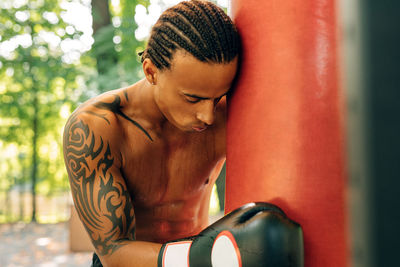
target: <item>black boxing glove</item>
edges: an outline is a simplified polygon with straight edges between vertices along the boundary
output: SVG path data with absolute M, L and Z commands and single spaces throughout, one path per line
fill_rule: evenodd
M 179 240 L 169 242 L 163 245 L 160 251 L 158 259 L 158 267 L 259 267 L 303 267 L 304 263 L 303 240 L 303 234 L 300 225 L 289 219 L 281 209 L 274 205 L 267 203 L 251 203 L 243 206 L 228 214 L 199 233 L 199 235 Z

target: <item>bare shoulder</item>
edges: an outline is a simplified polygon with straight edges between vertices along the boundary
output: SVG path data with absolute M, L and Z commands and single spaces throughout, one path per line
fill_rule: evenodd
M 119 89 L 110 91 L 90 99 L 78 107 L 78 108 L 71 117 L 77 116 L 83 119 L 93 127 L 99 126 L 101 130 L 106 131 L 110 130 L 119 130 L 113 128 L 118 127 L 117 119 L 117 115 L 122 104 L 125 100 L 126 96 L 123 89 Z
M 94 122 L 103 122 L 113 127 L 116 119 L 116 111 L 121 107 L 121 103 L 124 99 L 124 95 L 120 88 L 117 90 L 111 91 L 100 95 L 90 99 L 78 107 L 78 109 L 74 112 L 77 116 L 84 117 L 88 120 Z
M 79 107 L 70 117 L 65 127 L 63 145 L 64 158 L 75 206 L 82 221 L 90 237 L 98 255 L 103 256 L 110 256 L 129 240 L 135 240 L 135 228 L 136 222 L 131 197 L 127 188 L 125 180 L 121 172 L 121 156 L 119 144 L 120 136 L 118 118 L 112 110 L 114 102 L 118 103 L 118 97 L 106 94 L 105 97 L 98 97 L 90 100 Z
M 96 154 L 96 150 L 101 148 L 110 150 L 110 154 L 114 154 L 115 160 L 119 158 L 119 149 L 118 144 L 120 128 L 117 117 L 112 110 L 113 105 L 118 106 L 115 95 L 105 94 L 89 100 L 77 108 L 67 121 L 64 130 L 64 148 L 85 145 L 86 149 L 95 155 Z

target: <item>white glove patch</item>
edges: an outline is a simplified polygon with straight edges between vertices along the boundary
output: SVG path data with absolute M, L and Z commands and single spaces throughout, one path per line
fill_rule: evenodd
M 189 267 L 189 252 L 192 241 L 183 241 L 179 242 L 166 244 L 163 257 L 163 265 L 161 266 L 168 267 Z
M 213 245 L 211 256 L 212 267 L 242 267 L 240 252 L 235 240 L 232 234 L 228 231 L 222 231 L 217 237 Z

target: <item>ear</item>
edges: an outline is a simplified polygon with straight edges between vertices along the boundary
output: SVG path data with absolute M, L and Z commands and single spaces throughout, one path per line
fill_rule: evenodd
M 157 76 L 159 71 L 157 68 L 149 58 L 145 58 L 142 64 L 143 71 L 147 80 L 150 84 L 155 85 L 157 82 Z

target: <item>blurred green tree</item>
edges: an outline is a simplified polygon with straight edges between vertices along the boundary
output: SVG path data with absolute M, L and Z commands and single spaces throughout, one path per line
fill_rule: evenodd
M 113 40 L 115 31 L 114 27 L 111 22 L 111 14 L 108 0 L 92 0 L 91 3 L 92 7 L 91 11 L 93 20 L 92 26 L 93 30 L 94 42 L 91 52 L 96 60 L 96 65 L 98 73 L 101 75 L 107 74 L 109 67 L 115 65 L 118 59 L 116 49 L 115 51 Z
M 89 98 L 102 92 L 130 85 L 143 77 L 138 52 L 144 49 L 145 41 L 136 39 L 135 34 L 138 29 L 135 14 L 138 6 L 149 15 L 150 5 L 164 9 L 168 6 L 164 1 L 136 0 L 122 0 L 116 1 L 102 0 L 0 0 L 0 150 L 0 199 L 2 190 L 9 191 L 16 185 L 25 187 L 29 186 L 33 196 L 31 220 L 37 221 L 36 195 L 50 195 L 56 191 L 67 191 L 69 187 L 62 156 L 61 134 L 66 119 L 77 106 Z M 91 3 L 93 38 L 93 45 L 83 50 L 79 48 L 85 35 L 65 18 L 65 3 L 70 4 L 79 3 L 87 7 Z M 18 218 L 22 218 L 24 207 L 20 205 Z M 0 207 L 0 221 L 4 221 L 1 216 L 4 208 Z
M 41 191 L 49 193 L 55 184 L 60 188 L 67 188 L 68 184 L 64 172 L 62 157 L 60 151 L 61 143 L 60 132 L 65 120 L 62 113 L 71 106 L 77 100 L 73 91 L 77 87 L 76 79 L 78 72 L 75 63 L 70 62 L 62 48 L 63 42 L 71 42 L 80 38 L 81 33 L 72 26 L 65 23 L 61 16 L 62 10 L 58 2 L 53 0 L 31 1 L 6 1 L 1 2 L 0 17 L 0 68 L 0 115 L 2 126 L 0 130 L 0 137 L 3 142 L 16 144 L 20 153 L 31 154 L 30 171 L 31 190 L 33 195 L 31 220 L 36 222 L 36 201 L 37 185 L 41 182 Z M 25 169 L 21 160 L 20 171 Z M 6 179 L 12 179 L 6 175 Z
M 151 1 L 147 0 L 120 0 L 118 6 L 111 6 L 108 0 L 92 0 L 93 33 L 94 39 L 94 44 L 88 55 L 96 60 L 97 73 L 88 80 L 88 84 L 93 91 L 103 92 L 129 85 L 137 81 L 142 77 L 140 71 L 141 65 L 137 56 L 137 52 L 144 49 L 145 42 L 135 39 L 135 32 L 138 26 L 135 20 L 135 9 L 138 4 L 148 7 Z

